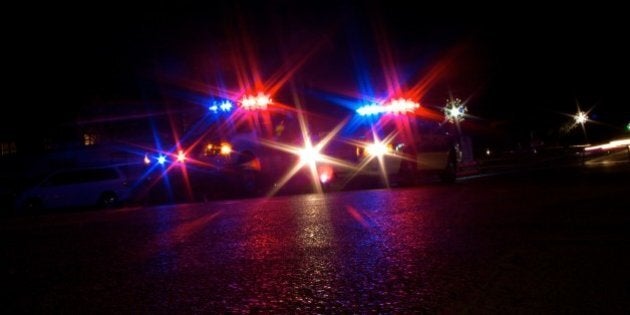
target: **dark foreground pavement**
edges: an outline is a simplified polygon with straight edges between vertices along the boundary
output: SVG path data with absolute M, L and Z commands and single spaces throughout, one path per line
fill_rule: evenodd
M 2 308 L 9 313 L 119 313 L 132 314 L 264 313 L 463 313 L 627 314 L 630 310 L 630 173 L 627 167 L 583 167 L 508 173 L 501 176 L 480 176 L 451 185 L 428 184 L 406 189 L 383 189 L 181 205 L 7 218 L 0 221 Z

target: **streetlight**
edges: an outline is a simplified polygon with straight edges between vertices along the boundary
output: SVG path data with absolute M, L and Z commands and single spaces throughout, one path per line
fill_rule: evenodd
M 585 137 L 585 141 L 588 142 L 587 135 L 585 129 L 585 124 L 588 120 L 588 116 L 587 113 L 580 110 L 579 109 L 574 118 L 576 124 L 580 124 L 583 131 L 584 137 Z
M 459 98 L 449 98 L 444 109 L 445 116 L 447 121 L 451 123 L 456 123 L 459 129 L 459 124 L 464 118 L 465 112 L 466 114 L 467 109 Z
M 457 98 L 450 97 L 447 101 L 445 106 L 443 110 L 445 115 L 445 119 L 449 122 L 455 124 L 457 131 L 457 137 L 460 138 L 461 134 L 460 122 L 463 121 L 467 109 L 463 103 L 462 103 L 461 99 Z M 460 141 L 461 139 L 457 140 Z
M 456 142 L 457 149 L 456 151 L 459 156 L 458 159 L 460 162 L 464 162 L 466 156 L 471 157 L 473 156 L 467 153 L 470 153 L 471 144 L 468 138 L 464 137 L 463 136 L 461 131 L 460 122 L 464 120 L 464 117 L 467 111 L 467 108 L 459 98 L 455 98 L 451 96 L 446 102 L 444 109 L 445 119 L 449 122 L 455 124 L 457 132 L 456 138 L 457 144 Z
M 574 116 L 575 122 L 579 124 L 584 125 L 584 123 L 588 121 L 588 117 L 587 113 L 581 111 L 577 111 L 579 112 Z

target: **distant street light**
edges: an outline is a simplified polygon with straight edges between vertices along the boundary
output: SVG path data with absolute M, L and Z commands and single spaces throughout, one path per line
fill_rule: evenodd
M 467 111 L 467 109 L 459 98 L 455 98 L 451 96 L 447 101 L 445 106 L 443 110 L 444 110 L 445 117 L 448 122 L 453 123 L 456 127 L 456 142 L 457 140 L 456 146 L 461 149 L 467 142 L 463 136 L 461 131 L 460 122 L 464 120 L 464 117 Z
M 455 123 L 457 124 L 463 120 L 467 109 L 459 98 L 449 98 L 444 109 L 445 116 L 447 121 L 451 123 Z
M 588 117 L 587 113 L 581 111 L 577 111 L 579 112 L 574 116 L 575 122 L 579 124 L 584 125 L 584 123 L 588 121 Z
M 588 140 L 585 128 L 585 124 L 588 120 L 588 114 L 580 110 L 578 110 L 578 111 L 574 117 L 575 121 L 576 124 L 580 124 L 583 132 L 585 141 L 588 142 Z
M 630 131 L 630 122 L 628 122 L 628 124 L 626 126 L 626 131 Z

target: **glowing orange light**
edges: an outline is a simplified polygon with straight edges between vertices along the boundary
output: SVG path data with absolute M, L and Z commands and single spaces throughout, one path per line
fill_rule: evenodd
M 375 142 L 377 143 L 372 143 L 367 145 L 365 149 L 367 153 L 371 156 L 381 157 L 387 153 L 391 151 L 391 148 L 387 145 L 381 142 Z
M 223 143 L 221 144 L 220 153 L 223 155 L 227 155 L 231 154 L 232 148 L 230 144 L 228 143 Z
M 181 150 L 179 150 L 177 156 L 177 161 L 180 162 L 184 162 L 186 160 L 186 156 L 184 152 Z
M 608 143 L 599 145 L 591 146 L 585 148 L 586 151 L 599 150 L 604 150 L 615 149 L 630 146 L 630 139 L 623 139 L 619 140 L 611 141 Z
M 317 170 L 319 174 L 319 178 L 321 183 L 324 184 L 328 183 L 333 177 L 334 175 L 333 167 L 329 165 L 322 165 L 317 168 Z

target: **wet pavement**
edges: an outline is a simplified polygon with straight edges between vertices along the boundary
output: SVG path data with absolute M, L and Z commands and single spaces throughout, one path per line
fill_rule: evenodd
M 2 259 L 3 309 L 11 313 L 125 313 L 144 314 L 245 313 L 589 313 L 624 314 L 630 310 L 630 208 L 628 167 L 571 168 L 522 172 L 464 179 L 453 185 L 425 184 L 411 188 L 376 189 L 151 207 L 132 207 L 114 210 L 77 212 L 6 218 L 0 221 Z

